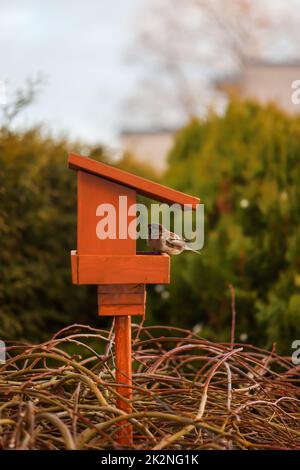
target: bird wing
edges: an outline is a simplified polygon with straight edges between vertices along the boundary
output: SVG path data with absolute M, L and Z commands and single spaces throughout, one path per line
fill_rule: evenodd
M 169 247 L 174 248 L 182 249 L 184 242 L 180 237 L 176 238 L 168 238 L 166 241 L 166 243 Z
M 185 241 L 177 234 L 166 230 L 162 233 L 162 237 L 161 238 L 165 240 L 176 240 Z
M 171 239 L 179 240 L 183 241 L 182 237 L 181 237 L 177 234 L 173 232 L 169 232 L 169 235 Z

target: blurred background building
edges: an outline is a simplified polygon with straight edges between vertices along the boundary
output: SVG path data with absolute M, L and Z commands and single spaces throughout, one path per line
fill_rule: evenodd
M 156 169 L 157 173 L 161 173 L 165 171 L 167 167 L 167 156 L 173 144 L 176 128 L 147 128 L 140 130 L 130 129 L 121 130 L 120 141 L 123 151 L 132 154 L 141 163 L 151 164 Z
M 300 61 L 294 60 L 295 61 L 278 62 L 263 60 L 253 59 L 245 62 L 244 66 L 238 73 L 226 75 L 221 78 L 214 80 L 214 86 L 216 91 L 221 93 L 227 99 L 234 97 L 238 97 L 243 100 L 253 99 L 263 104 L 273 102 L 283 110 L 292 114 L 300 114 L 300 106 L 295 106 L 291 99 L 291 85 L 297 76 L 300 80 Z M 151 163 L 160 174 L 167 168 L 167 156 L 173 144 L 177 127 L 172 128 L 146 128 L 142 130 L 134 129 L 125 129 L 121 131 L 120 138 L 122 150 L 134 155 L 139 162 L 144 163 Z
M 217 90 L 226 93 L 227 96 L 235 95 L 243 99 L 254 99 L 263 104 L 270 102 L 276 103 L 279 107 L 288 112 L 294 114 L 300 114 L 300 107 L 295 106 L 292 102 L 291 97 L 291 85 L 295 78 L 300 76 L 300 61 L 280 62 L 275 62 L 259 60 L 251 60 L 246 63 L 242 71 L 238 74 L 229 76 L 219 79 L 215 82 Z

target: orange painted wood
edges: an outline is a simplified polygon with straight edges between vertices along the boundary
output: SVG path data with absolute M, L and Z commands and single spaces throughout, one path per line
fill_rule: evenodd
M 120 285 L 110 284 L 112 285 L 106 284 L 108 285 L 98 285 L 98 289 L 97 290 L 98 294 L 104 293 L 102 294 L 110 293 L 114 294 L 115 293 L 126 293 L 131 294 L 136 293 L 136 294 L 145 292 L 145 285 L 143 284 L 124 284 Z
M 71 257 L 76 257 L 78 277 L 77 278 L 77 284 L 124 284 L 124 282 L 132 284 L 168 284 L 170 281 L 170 259 L 168 255 L 161 254 L 159 255 L 120 255 L 116 256 L 94 255 L 82 255 L 71 253 Z
M 116 382 L 120 384 L 117 388 L 118 393 L 128 400 L 132 400 L 132 368 L 131 325 L 131 316 L 121 316 L 115 318 L 115 352 L 116 374 Z M 118 431 L 118 442 L 122 445 L 132 445 L 133 441 L 133 434 L 132 425 L 127 421 L 123 421 L 119 423 L 120 428 Z M 126 401 L 119 398 L 117 400 L 117 407 L 126 413 L 132 413 L 132 405 Z
M 101 305 L 135 305 L 144 304 L 145 302 L 145 293 L 141 294 L 138 294 L 117 293 L 113 294 L 100 294 L 98 298 Z
M 80 171 L 78 172 L 77 223 L 77 250 L 79 254 L 136 254 L 136 240 L 127 236 L 127 231 L 128 225 L 135 217 L 127 217 L 127 208 L 123 207 L 119 209 L 119 196 L 126 196 L 127 200 L 126 202 L 128 207 L 136 203 L 136 192 L 133 190 L 107 180 L 103 178 Z M 103 217 L 96 214 L 97 209 L 100 204 L 111 204 L 116 212 L 116 238 L 98 239 L 96 231 L 97 225 Z M 121 223 L 124 235 L 124 239 L 119 239 L 119 227 Z
M 145 304 L 135 305 L 99 305 L 98 303 L 98 314 L 101 316 L 122 316 L 126 315 L 133 316 L 145 316 L 146 305 Z
M 71 253 L 71 265 L 72 279 L 72 283 L 74 284 L 78 284 L 78 267 L 77 256 L 77 252 L 76 250 L 72 250 Z
M 89 158 L 74 154 L 70 154 L 68 160 L 69 168 L 76 170 L 80 170 L 118 183 L 127 187 L 135 190 L 139 193 L 159 201 L 171 204 L 176 203 L 181 205 L 190 204 L 194 210 L 199 202 L 200 202 L 198 197 L 191 196 L 146 179 L 124 171 L 106 164 L 94 160 Z
M 98 286 L 98 303 L 102 305 L 137 305 L 145 303 L 146 296 L 146 292 L 145 285 L 143 284 L 132 285 L 128 284 L 123 285 L 119 284 L 114 284 L 110 285 Z
M 146 292 L 145 285 L 141 284 L 135 285 L 126 284 L 126 285 L 117 284 L 113 285 L 108 285 L 98 286 L 98 315 L 103 316 L 137 315 L 145 316 L 146 302 Z

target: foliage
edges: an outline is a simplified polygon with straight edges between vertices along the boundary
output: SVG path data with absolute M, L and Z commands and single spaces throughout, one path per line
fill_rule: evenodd
M 202 324 L 205 334 L 213 334 L 222 339 L 229 338 L 230 317 L 229 282 L 237 288 L 238 333 L 246 336 L 255 344 L 277 343 L 280 349 L 290 352 L 291 341 L 300 337 L 300 149 L 300 118 L 286 115 L 271 104 L 263 107 L 253 102 L 244 103 L 233 101 L 222 118 L 212 114 L 204 121 L 193 119 L 176 137 L 175 144 L 169 158 L 170 167 L 164 182 L 178 189 L 199 196 L 205 205 L 206 219 L 206 242 L 200 258 L 189 253 L 173 261 L 173 283 L 170 288 L 170 295 L 158 303 L 154 316 L 158 320 L 163 316 L 165 321 L 173 319 L 182 324 Z
M 100 145 L 88 149 L 78 143 L 72 144 L 65 140 L 58 140 L 48 137 L 43 137 L 39 129 L 15 133 L 2 127 L 0 134 L 0 236 L 1 243 L 0 258 L 0 333 L 1 339 L 24 338 L 34 340 L 46 339 L 50 332 L 62 326 L 78 321 L 94 324 L 97 319 L 96 294 L 94 286 L 72 286 L 70 271 L 70 251 L 76 247 L 76 176 L 67 167 L 67 155 L 70 150 L 89 154 L 91 158 L 109 161 L 105 151 Z M 153 177 L 150 169 L 134 163 L 133 158 L 128 155 L 118 164 L 125 170 L 138 172 L 144 176 Z
M 1 167 L 0 172 L 1 202 L 0 211 L 0 234 L 1 238 L 0 271 L 1 337 L 6 339 L 16 337 L 42 337 L 41 332 L 53 329 L 53 325 L 70 321 L 73 315 L 77 316 L 81 312 L 82 298 L 87 296 L 82 290 L 72 288 L 70 281 L 69 252 L 75 245 L 76 189 L 76 179 L 71 177 L 66 167 L 67 141 L 55 142 L 49 138 L 42 139 L 37 129 L 20 135 L 2 129 L 1 135 L 0 154 Z

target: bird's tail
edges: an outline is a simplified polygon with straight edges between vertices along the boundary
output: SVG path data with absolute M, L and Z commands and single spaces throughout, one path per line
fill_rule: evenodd
M 200 251 L 195 250 L 188 245 L 186 243 L 186 245 L 185 249 L 189 251 L 191 251 L 198 254 L 201 254 Z

